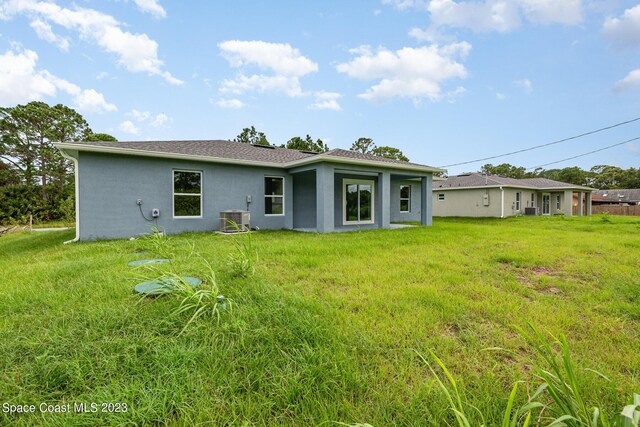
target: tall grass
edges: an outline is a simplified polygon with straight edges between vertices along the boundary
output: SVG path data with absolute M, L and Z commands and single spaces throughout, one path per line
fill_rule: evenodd
M 516 327 L 520 333 L 542 358 L 547 366 L 538 366 L 536 376 L 541 383 L 537 385 L 536 392 L 515 410 L 518 382 L 515 383 L 507 401 L 502 423 L 502 427 L 529 427 L 533 415 L 536 425 L 578 427 L 638 427 L 640 416 L 640 394 L 633 394 L 633 403 L 624 407 L 621 412 L 614 414 L 605 414 L 597 403 L 585 401 L 579 384 L 577 368 L 571 358 L 567 338 L 562 334 L 559 339 L 552 336 L 551 342 L 534 326 L 527 321 L 528 330 Z M 477 424 L 483 426 L 487 425 L 484 414 L 466 398 L 460 390 L 454 377 L 440 358 L 430 351 L 431 357 L 440 368 L 441 374 L 421 354 L 416 352 L 436 379 L 440 389 L 446 397 L 450 411 L 455 415 L 456 424 L 460 427 L 470 427 Z M 596 374 L 606 381 L 611 381 L 600 373 L 590 368 L 583 371 Z M 554 347 L 560 348 L 558 352 L 554 351 Z
M 245 278 L 255 274 L 255 269 L 258 258 L 257 252 L 253 244 L 252 232 L 250 228 L 245 232 L 243 232 L 239 225 L 235 221 L 227 220 L 228 224 L 233 227 L 237 232 L 230 237 L 233 239 L 234 250 L 229 255 L 229 264 L 232 270 L 237 276 Z

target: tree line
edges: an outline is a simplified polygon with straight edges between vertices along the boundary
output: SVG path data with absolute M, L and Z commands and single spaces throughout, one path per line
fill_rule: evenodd
M 53 146 L 53 142 L 90 141 L 118 141 L 115 137 L 105 133 L 94 133 L 85 119 L 73 109 L 61 104 L 51 106 L 43 102 L 34 101 L 27 104 L 0 108 L 0 223 L 15 222 L 25 222 L 29 215 L 40 221 L 62 220 L 73 221 L 75 209 L 72 164 Z M 598 165 L 586 170 L 576 167 L 528 171 L 524 168 L 504 163 L 499 165 L 485 164 L 479 172 L 514 178 L 542 177 L 559 181 L 602 189 L 640 188 L 640 169 L 633 168 L 625 169 L 616 166 Z M 371 138 L 361 136 L 350 147 L 351 151 L 403 161 L 410 161 L 398 148 L 387 146 L 377 146 Z M 326 152 L 330 149 L 326 143 L 307 134 L 304 138 L 297 135 L 278 147 L 315 152 Z M 252 127 L 242 129 L 234 141 L 260 145 L 277 146 L 270 143 L 265 134 Z
M 609 165 L 598 165 L 594 166 L 588 170 L 584 170 L 578 167 L 570 167 L 559 169 L 546 169 L 538 168 L 532 171 L 528 171 L 523 167 L 516 166 L 506 163 L 497 165 L 485 164 L 478 172 L 518 179 L 525 178 L 534 178 L 539 177 L 584 186 L 600 189 L 623 189 L 640 188 L 640 169 L 631 167 L 627 169 Z
M 283 144 L 277 145 L 270 143 L 264 133 L 256 130 L 253 125 L 249 128 L 244 128 L 240 134 L 235 137 L 234 141 L 259 145 L 272 146 L 305 151 L 318 152 L 324 152 L 329 151 L 329 146 L 320 139 L 313 140 L 311 136 L 307 134 L 305 138 L 297 136 L 293 137 Z M 387 146 L 383 146 L 377 147 L 371 138 L 361 137 L 356 140 L 349 149 L 352 151 L 408 162 L 409 160 L 398 148 Z
M 66 219 L 72 220 L 74 212 L 74 183 L 71 162 L 63 157 L 57 149 L 53 146 L 53 142 L 88 141 L 117 141 L 113 136 L 102 133 L 94 133 L 85 119 L 77 111 L 61 104 L 50 106 L 43 102 L 34 102 L 28 104 L 0 108 L 0 222 L 25 222 L 29 215 L 33 215 L 34 219 L 44 221 Z

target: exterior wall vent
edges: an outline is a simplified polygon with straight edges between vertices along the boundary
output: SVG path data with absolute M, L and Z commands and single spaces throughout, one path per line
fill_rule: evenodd
M 220 232 L 231 233 L 238 231 L 231 222 L 235 222 L 238 226 L 242 232 L 248 231 L 250 227 L 250 212 L 241 210 L 227 210 L 220 213 Z

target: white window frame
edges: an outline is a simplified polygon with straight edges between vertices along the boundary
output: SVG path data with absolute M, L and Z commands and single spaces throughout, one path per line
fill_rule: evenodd
M 437 200 L 440 201 L 445 201 L 445 193 L 438 193 L 437 196 Z
M 561 196 L 562 195 L 558 194 L 556 196 L 556 210 L 561 210 Z
M 400 184 L 399 201 L 399 205 L 400 213 L 410 213 L 411 211 L 412 186 L 408 184 L 402 184 L 401 186 Z M 403 187 L 408 187 L 409 194 L 408 197 L 404 198 L 402 196 L 402 191 Z M 402 201 L 405 200 L 408 202 L 407 207 L 408 205 L 408 210 L 402 210 Z
M 264 188 L 263 192 L 264 193 L 264 215 L 270 217 L 285 216 L 286 208 L 285 204 L 286 184 L 286 180 L 284 176 L 266 175 L 265 174 L 263 182 Z M 282 180 L 282 195 L 266 195 L 266 178 L 274 178 Z M 283 212 L 280 214 L 266 214 L 266 198 L 275 198 L 279 196 L 282 200 L 282 208 Z
M 375 181 L 371 180 L 343 179 L 342 182 L 342 201 L 343 225 L 352 225 L 371 224 L 375 224 Z M 364 185 L 371 185 L 371 220 L 363 221 L 358 220 L 356 221 L 347 221 L 347 214 L 346 197 L 347 193 L 346 190 L 346 186 L 351 184 Z
M 172 217 L 175 219 L 194 219 L 203 218 L 203 170 L 172 169 L 171 177 L 172 199 Z M 175 193 L 175 172 L 199 173 L 200 177 L 200 193 Z M 180 196 L 187 196 L 200 197 L 200 216 L 175 216 L 175 195 Z
M 536 207 L 536 193 L 531 193 L 531 207 Z
M 521 192 L 516 192 L 515 209 L 516 211 L 520 211 L 521 209 Z

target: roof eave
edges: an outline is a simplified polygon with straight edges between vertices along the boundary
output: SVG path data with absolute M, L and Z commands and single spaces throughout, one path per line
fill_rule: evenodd
M 205 156 L 192 155 L 145 150 L 141 150 L 119 147 L 109 147 L 92 145 L 87 143 L 78 144 L 76 143 L 55 143 L 52 145 L 61 150 L 72 150 L 112 154 L 123 154 L 146 157 L 189 160 L 214 163 L 220 163 L 269 167 L 284 168 L 288 168 L 310 164 L 323 161 L 350 164 L 373 166 L 391 169 L 411 170 L 411 171 L 427 173 L 446 172 L 446 170 L 427 166 L 419 166 L 411 164 L 404 165 L 400 164 L 348 158 L 343 158 L 324 154 L 324 153 L 301 159 L 282 163 L 268 162 Z
M 176 153 L 172 153 L 144 150 L 139 150 L 124 148 L 97 146 L 84 143 L 82 145 L 69 143 L 55 143 L 52 145 L 61 150 L 72 150 L 112 154 L 123 154 L 144 157 L 175 159 L 188 160 L 213 163 L 219 163 L 245 165 L 249 164 L 255 166 L 274 167 L 281 168 L 285 167 L 283 164 L 271 162 L 251 161 L 239 159 L 233 159 L 207 156 L 191 155 Z
M 510 188 L 530 190 L 544 192 L 544 191 L 567 190 L 594 191 L 593 189 L 586 187 L 573 186 L 565 187 L 552 187 L 544 188 L 528 186 L 522 186 L 506 184 L 493 184 L 489 185 L 469 186 L 459 186 L 443 187 L 433 188 L 433 190 L 454 190 L 473 189 L 496 188 Z
M 340 163 L 367 166 L 374 166 L 387 169 L 393 169 L 408 170 L 417 172 L 430 173 L 445 172 L 447 170 L 424 165 L 406 164 L 360 159 L 341 157 L 321 153 L 321 154 L 308 158 L 297 160 L 287 164 L 288 167 L 301 166 L 325 161 L 328 162 Z

